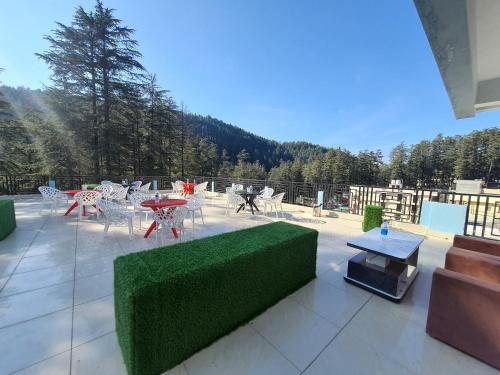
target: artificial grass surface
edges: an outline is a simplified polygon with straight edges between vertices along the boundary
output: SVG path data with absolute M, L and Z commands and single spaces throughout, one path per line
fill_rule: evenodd
M 1 199 L 0 202 L 0 241 L 7 237 L 16 227 L 16 221 L 14 205 L 14 201 L 10 199 Z
M 373 205 L 366 205 L 364 212 L 364 216 L 362 226 L 362 230 L 365 232 L 377 227 L 380 227 L 382 223 L 383 208 L 381 206 Z
M 165 247 L 131 254 L 117 258 L 114 263 L 115 305 L 116 329 L 128 373 L 132 375 L 146 375 L 161 374 L 259 314 L 314 278 L 316 269 L 317 231 L 308 228 L 281 222 L 270 224 Z

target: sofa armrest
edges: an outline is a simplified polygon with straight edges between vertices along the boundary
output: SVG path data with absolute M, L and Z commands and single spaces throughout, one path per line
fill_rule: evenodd
M 500 256 L 500 241 L 491 240 L 483 239 L 467 236 L 455 235 L 453 243 L 453 247 L 456 247 L 468 250 L 473 251 L 484 253 L 492 255 Z
M 448 251 L 446 255 L 445 267 L 446 269 L 481 279 L 481 280 L 500 284 L 500 257 L 492 255 L 463 249 L 459 248 L 451 247 Z
M 500 369 L 500 285 L 488 282 L 466 275 L 445 269 L 437 268 L 433 275 L 432 285 L 426 329 L 428 334 L 476 357 Z

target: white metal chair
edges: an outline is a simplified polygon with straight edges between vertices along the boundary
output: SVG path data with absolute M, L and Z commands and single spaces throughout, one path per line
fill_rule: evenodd
M 129 188 L 130 187 L 121 187 L 120 185 L 120 188 L 114 189 L 110 196 L 110 199 L 117 202 L 121 204 L 126 204 L 126 199 Z
M 81 191 L 75 194 L 74 198 L 78 203 L 79 212 L 78 217 L 80 220 L 83 215 L 84 208 L 88 206 L 96 206 L 98 200 L 102 199 L 102 193 L 94 190 L 90 191 Z M 96 208 L 97 216 L 99 216 L 99 209 Z
M 277 218 L 279 218 L 278 211 L 278 205 L 280 211 L 283 212 L 282 205 L 282 201 L 285 195 L 284 191 L 283 193 L 280 193 L 273 196 L 268 200 L 264 200 L 264 213 L 266 210 L 268 204 L 271 208 L 271 212 L 274 209 Z
M 197 195 L 195 194 L 202 195 L 204 199 L 206 196 L 205 194 L 207 189 L 208 183 L 208 181 L 204 182 L 203 182 L 194 186 L 194 194 Z
M 151 183 L 150 181 L 149 183 L 147 183 L 141 186 L 138 190 L 142 192 L 149 192 Z
M 194 226 L 195 214 L 197 210 L 198 212 L 199 210 L 202 221 L 203 225 L 204 224 L 204 220 L 202 208 L 204 203 L 204 197 L 200 194 L 196 195 L 196 194 L 187 199 L 187 203 L 186 206 L 188 210 L 188 213 L 190 213 L 192 218 L 192 226 L 194 231 Z
M 57 214 L 57 206 L 60 201 L 67 201 L 67 198 L 65 198 L 63 193 L 59 190 L 48 186 L 40 186 L 38 189 L 42 196 L 42 205 L 45 203 L 49 205 L 51 214 L 51 216 L 53 212 Z M 40 205 L 40 213 L 42 207 Z
M 107 235 L 110 224 L 120 225 L 124 223 L 128 225 L 129 233 L 129 239 L 133 240 L 134 237 L 133 232 L 133 220 L 134 212 L 129 210 L 121 205 L 113 202 L 101 199 L 98 199 L 96 204 L 98 209 L 101 210 L 103 215 L 105 219 L 105 224 L 104 231 Z
M 103 199 L 109 199 L 113 192 L 113 186 L 110 184 L 102 184 L 97 186 L 92 190 L 100 192 Z
M 153 218 L 156 224 L 156 239 L 158 239 L 158 233 L 161 227 L 172 229 L 176 230 L 180 240 L 182 241 L 182 237 L 184 230 L 184 226 L 183 222 L 188 213 L 188 208 L 184 206 L 172 206 L 159 209 L 153 213 Z
M 139 191 L 136 192 L 128 195 L 129 200 L 132 205 L 134 210 L 134 214 L 138 212 L 139 213 L 140 227 L 141 229 L 142 227 L 142 213 L 145 213 L 145 219 L 147 222 L 148 215 L 151 211 L 151 209 L 146 207 L 142 207 L 141 204 L 144 201 L 152 199 L 152 196 L 143 192 Z
M 235 193 L 233 189 L 231 188 L 226 188 L 227 199 L 226 210 L 226 216 L 228 213 L 228 209 L 233 207 L 235 208 L 246 204 L 246 200 L 241 196 Z

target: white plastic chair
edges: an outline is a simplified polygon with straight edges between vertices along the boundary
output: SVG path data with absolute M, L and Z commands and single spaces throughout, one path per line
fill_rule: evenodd
M 204 198 L 201 194 L 197 195 L 195 194 L 187 199 L 187 203 L 186 206 L 192 218 L 192 226 L 194 231 L 194 226 L 195 214 L 197 210 L 198 212 L 199 210 L 202 221 L 203 225 L 204 224 L 204 220 L 202 208 L 204 204 Z
M 284 192 L 275 195 L 268 200 L 264 200 L 264 211 L 266 211 L 266 208 L 268 204 L 271 208 L 271 212 L 274 209 L 277 218 L 279 218 L 278 211 L 278 205 L 280 211 L 283 212 L 282 205 L 282 201 L 285 195 L 285 193 Z
M 182 237 L 184 230 L 184 226 L 183 222 L 188 213 L 188 208 L 184 206 L 172 206 L 159 209 L 153 213 L 153 218 L 156 223 L 156 239 L 158 239 L 158 233 L 161 227 L 170 229 L 175 229 L 177 232 L 180 240 L 182 241 Z
M 266 186 L 261 192 L 258 196 L 259 199 L 269 199 L 273 196 L 274 192 L 274 189 Z
M 138 190 L 142 192 L 149 192 L 151 183 L 150 181 L 149 183 L 147 183 L 141 186 Z
M 177 186 L 175 182 L 171 182 L 172 188 L 172 193 L 175 194 L 180 194 L 180 193 L 177 188 Z
M 42 205 L 45 203 L 49 205 L 51 214 L 51 216 L 53 212 L 57 214 L 57 207 L 59 202 L 63 200 L 67 202 L 67 198 L 65 198 L 64 194 L 60 190 L 47 186 L 39 186 L 38 189 L 42 196 Z M 40 213 L 42 207 L 40 205 Z
M 145 219 L 147 222 L 148 215 L 151 211 L 151 209 L 146 207 L 142 207 L 141 204 L 144 201 L 152 199 L 152 196 L 143 192 L 139 191 L 136 192 L 128 195 L 129 200 L 132 205 L 134 210 L 134 214 L 138 212 L 139 213 L 140 227 L 141 229 L 142 227 L 142 213 L 145 213 Z
M 194 186 L 194 194 L 197 195 L 195 194 L 202 195 L 204 199 L 206 196 L 205 194 L 207 189 L 208 183 L 208 181 L 204 182 L 203 182 Z
M 129 187 L 131 191 L 135 192 L 137 190 L 141 187 L 142 183 L 143 182 L 138 180 L 136 181 L 132 181 Z
M 75 194 L 74 198 L 78 203 L 79 212 L 78 217 L 80 220 L 83 215 L 84 207 L 96 205 L 98 200 L 99 200 L 103 197 L 101 193 L 97 191 L 93 190 L 92 191 L 86 190 L 88 191 L 81 191 Z M 99 209 L 96 209 L 97 213 L 97 216 L 99 216 Z
M 120 191 L 123 187 L 123 185 L 118 183 L 111 183 L 110 185 L 112 186 L 113 190 L 113 192 L 118 191 Z
M 180 180 L 178 180 L 175 182 L 176 188 L 176 192 L 177 190 L 178 194 L 183 194 L 184 192 L 184 182 Z
M 233 207 L 235 208 L 246 204 L 246 200 L 241 196 L 235 193 L 233 189 L 231 188 L 227 188 L 226 191 L 227 195 L 226 214 L 227 216 L 228 212 L 228 209 Z
M 110 184 L 103 184 L 96 186 L 93 190 L 93 191 L 97 191 L 101 193 L 102 198 L 107 199 L 109 199 L 111 195 L 113 192 L 113 186 Z
M 120 185 L 120 188 L 114 189 L 110 196 L 110 199 L 117 202 L 121 204 L 126 204 L 126 199 L 129 188 L 130 187 L 121 187 Z
M 274 189 L 266 186 L 255 199 L 255 203 L 258 204 L 256 205 L 263 204 L 264 208 L 264 214 L 266 211 L 266 206 L 265 202 L 270 200 L 272 198 L 274 191 Z
M 105 219 L 105 224 L 104 231 L 107 235 L 110 224 L 120 225 L 124 223 L 128 225 L 129 233 L 129 239 L 132 240 L 134 239 L 133 228 L 133 221 L 134 212 L 129 210 L 121 205 L 113 202 L 101 199 L 97 199 L 97 208 L 102 211 L 102 213 Z

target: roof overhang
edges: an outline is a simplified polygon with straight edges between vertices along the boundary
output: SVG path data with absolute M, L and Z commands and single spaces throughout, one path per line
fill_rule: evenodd
M 500 109 L 500 0 L 413 0 L 419 15 L 437 63 L 454 111 L 456 118 L 474 117 L 477 112 L 489 110 Z

